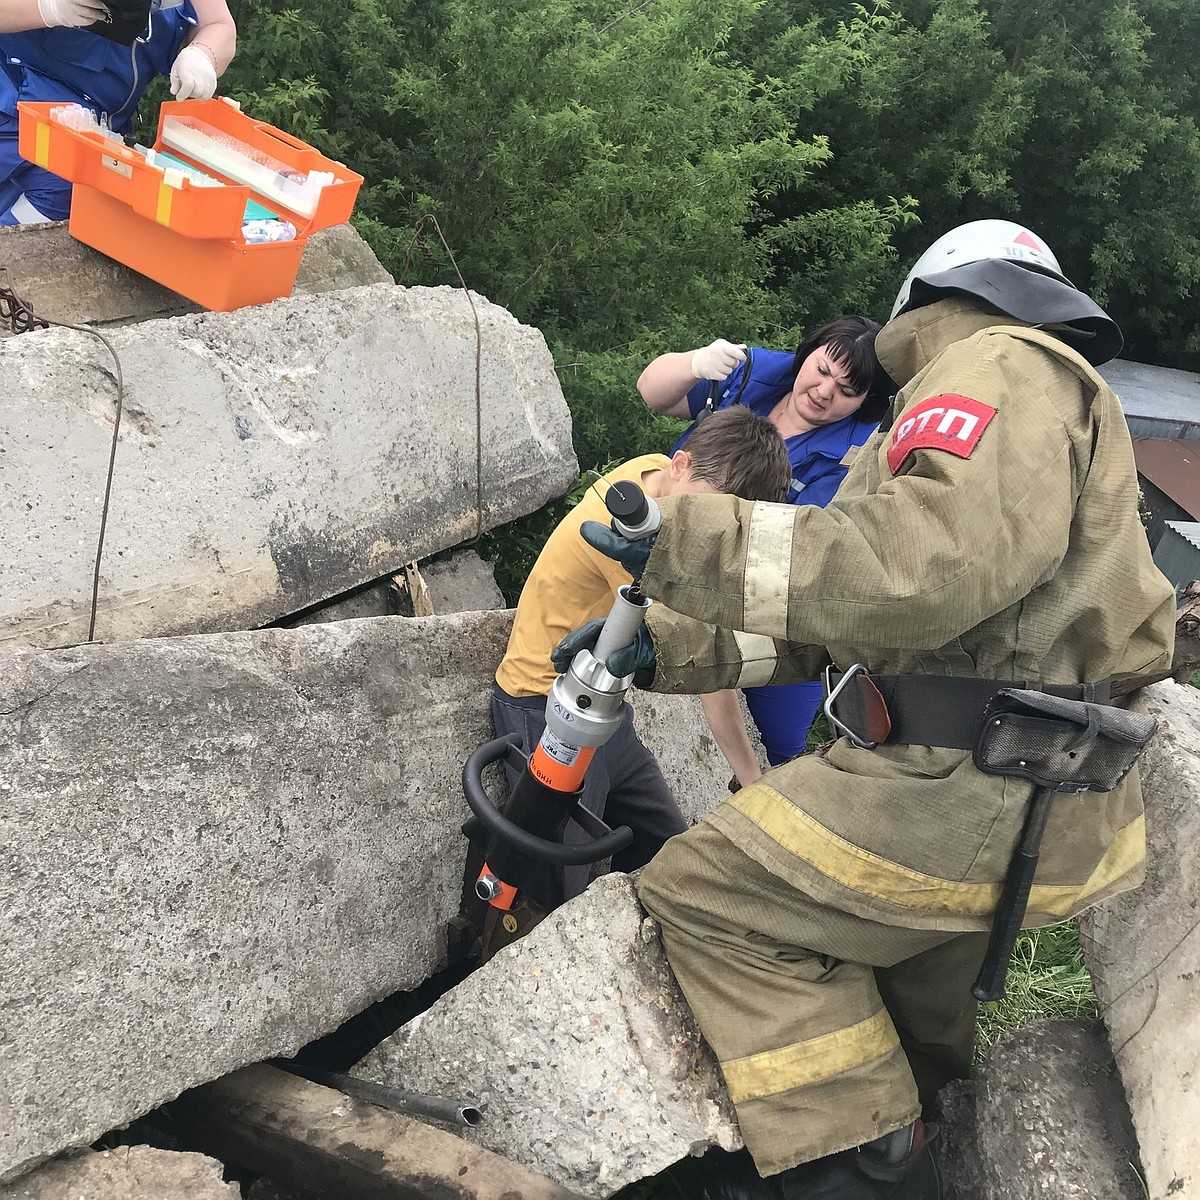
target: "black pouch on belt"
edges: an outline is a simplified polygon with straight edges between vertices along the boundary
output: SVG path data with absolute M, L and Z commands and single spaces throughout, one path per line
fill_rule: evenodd
M 1102 704 L 1060 698 L 1033 690 L 1001 689 L 989 701 L 974 754 L 975 767 L 987 774 L 1023 778 L 1056 792 L 1111 791 L 1126 776 L 1158 727 L 1152 718 Z
M 132 46 L 135 41 L 146 33 L 149 20 L 151 4 L 149 0 L 107 0 L 108 17 L 104 20 L 92 23 L 86 27 L 87 31 L 123 45 Z

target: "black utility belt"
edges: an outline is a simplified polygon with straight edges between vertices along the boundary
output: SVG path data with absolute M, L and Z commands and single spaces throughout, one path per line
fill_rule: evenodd
M 842 672 L 830 667 L 825 672 L 825 711 L 834 728 L 859 747 L 870 749 L 882 744 L 912 744 L 972 751 L 973 767 L 987 775 L 1024 780 L 1034 785 L 1026 820 L 1014 851 L 993 925 L 987 956 L 971 992 L 979 1000 L 996 1000 L 1003 994 L 1005 975 L 1036 871 L 1040 843 L 1056 793 L 1111 792 L 1125 778 L 1157 728 L 1152 717 L 1111 706 L 1109 683 L 1062 685 L 948 676 L 875 676 L 859 663 Z
M 864 749 L 881 744 L 911 744 L 974 751 L 999 693 L 1024 690 L 1053 697 L 1105 705 L 1109 699 L 1109 681 L 1068 685 L 936 675 L 881 675 L 870 673 L 861 663 L 843 672 L 829 666 L 824 673 L 825 695 L 824 710 L 834 730 Z

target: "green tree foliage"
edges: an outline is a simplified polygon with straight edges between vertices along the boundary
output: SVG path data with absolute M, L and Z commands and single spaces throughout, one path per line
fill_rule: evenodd
M 458 285 L 458 278 L 545 333 L 573 416 L 576 451 L 584 468 L 670 444 L 679 426 L 646 411 L 633 386 L 641 367 L 659 352 L 702 344 L 715 336 L 788 347 L 813 325 L 850 310 L 885 318 L 905 269 L 932 238 L 966 219 L 1010 215 L 1044 234 L 1075 281 L 1106 304 L 1128 334 L 1127 358 L 1200 369 L 1200 138 L 1196 127 L 1200 6 L 1186 0 L 947 0 L 496 0 L 239 0 L 240 51 L 224 85 L 254 114 L 313 142 L 366 176 L 354 222 L 401 283 Z
M 795 128 L 799 138 L 826 133 L 834 154 L 828 168 L 777 199 L 772 215 L 777 224 L 807 220 L 831 203 L 854 198 L 880 203 L 890 196 L 914 197 L 921 224 L 901 222 L 892 241 L 899 258 L 863 281 L 880 285 L 868 302 L 882 308 L 894 294 L 904 269 L 931 239 L 962 221 L 1004 215 L 1026 222 L 1045 236 L 1074 280 L 1108 306 L 1127 333 L 1126 357 L 1178 366 L 1200 367 L 1200 312 L 1196 303 L 1200 253 L 1200 141 L 1196 129 L 1197 83 L 1188 61 L 1200 48 L 1200 15 L 1182 0 L 1094 0 L 1029 4 L 1024 0 L 897 0 L 861 10 L 854 29 L 857 58 L 808 108 Z M 734 48 L 739 60 L 761 75 L 780 71 L 780 47 L 803 45 L 842 19 L 813 0 L 785 0 L 765 7 Z
M 414 249 L 411 230 L 424 213 L 434 213 L 469 284 L 543 330 L 556 353 L 588 461 L 630 452 L 661 432 L 639 412 L 632 385 L 642 361 L 663 349 L 691 345 L 718 335 L 788 344 L 807 326 L 846 310 L 884 315 L 907 262 L 942 230 L 978 216 L 1012 214 L 1043 232 L 1075 278 L 1109 305 L 1128 331 L 1131 356 L 1177 365 L 1200 365 L 1195 295 L 1200 265 L 1198 86 L 1192 66 L 1200 40 L 1200 8 L 1184 0 L 933 0 L 879 0 L 873 5 L 793 0 L 515 0 L 493 4 L 454 0 L 241 0 L 241 50 L 227 81 L 250 109 L 356 166 L 367 178 L 356 221 L 389 268 L 409 282 L 456 283 L 446 252 L 429 236 Z
M 1126 356 L 1143 361 L 1200 365 L 1200 322 L 1196 311 L 1200 265 L 1200 140 L 1197 136 L 1195 74 L 1179 61 L 1179 21 L 1191 31 L 1193 54 L 1200 23 L 1179 4 L 1137 5 L 1125 0 L 1091 0 L 1082 7 L 1060 2 L 1038 4 L 1035 13 L 1011 0 L 993 0 L 992 19 L 1010 71 L 1019 79 L 1029 118 L 1025 150 L 1013 166 L 1012 181 L 1030 221 L 1038 226 L 1083 287 L 1087 287 L 1121 320 L 1127 339 Z
M 832 157 L 828 137 L 795 135 L 798 113 L 826 74 L 859 56 L 849 26 L 828 32 L 787 84 L 765 86 L 725 51 L 732 33 L 755 17 L 752 0 L 662 0 L 628 5 L 607 0 L 536 0 L 488 5 L 458 0 L 408 4 L 395 0 L 246 0 L 239 16 L 241 47 L 227 82 L 248 110 L 309 140 L 358 169 L 367 179 L 355 220 L 390 270 L 407 283 L 457 283 L 457 275 L 435 236 L 412 245 L 412 230 L 423 215 L 433 213 L 468 284 L 545 332 L 577 423 L 576 449 L 586 465 L 669 443 L 661 422 L 646 413 L 632 386 L 642 365 L 657 353 L 721 336 L 792 343 L 813 315 L 866 293 L 857 280 L 875 278 L 904 205 L 865 198 L 829 203 L 821 213 L 780 226 L 769 220 L 768 199 L 822 170 Z M 773 286 L 776 259 L 796 252 L 812 255 L 818 266 L 805 285 L 794 269 L 786 296 Z M 847 286 L 828 287 L 826 263 L 837 263 Z

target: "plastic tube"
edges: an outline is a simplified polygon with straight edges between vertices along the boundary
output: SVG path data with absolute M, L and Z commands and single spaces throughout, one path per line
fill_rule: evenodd
M 323 188 L 335 180 L 331 172 L 311 172 L 307 175 L 198 119 L 171 116 L 163 122 L 162 139 L 165 144 L 225 176 L 250 187 L 258 194 L 276 201 L 288 209 L 310 217 L 316 209 Z

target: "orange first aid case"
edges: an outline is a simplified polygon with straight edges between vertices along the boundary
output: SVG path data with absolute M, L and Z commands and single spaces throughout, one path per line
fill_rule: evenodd
M 57 103 L 20 102 L 19 151 L 24 158 L 74 183 L 69 228 L 73 237 L 210 310 L 227 311 L 276 299 L 291 293 L 309 233 L 348 221 L 363 178 L 286 132 L 250 118 L 227 99 L 163 103 L 154 150 L 168 152 L 226 186 L 201 186 L 172 172 L 174 184 L 141 153 L 95 130 L 78 130 L 49 118 Z M 164 142 L 164 128 L 171 116 L 213 132 L 212 144 L 227 138 L 264 162 L 284 165 L 290 178 L 306 177 L 309 171 L 332 173 L 333 180 L 305 199 L 272 185 L 270 170 L 264 169 L 262 184 L 240 183 L 209 161 L 199 161 L 181 141 Z M 247 243 L 242 229 L 247 203 L 253 199 L 296 227 L 296 237 L 289 241 Z

